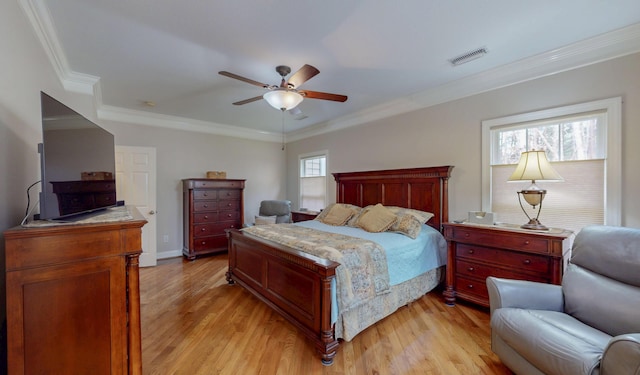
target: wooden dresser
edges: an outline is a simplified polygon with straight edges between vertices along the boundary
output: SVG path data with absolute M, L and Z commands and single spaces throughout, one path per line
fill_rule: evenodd
M 244 222 L 243 190 L 246 180 L 218 179 L 183 179 L 183 218 L 184 222 L 183 245 L 183 255 L 192 261 L 196 256 L 207 254 L 227 251 L 227 236 L 225 230 L 233 228 L 240 229 Z
M 552 229 L 548 232 L 522 230 L 517 226 L 511 227 L 443 223 L 445 237 L 448 243 L 448 254 L 445 300 L 447 304 L 454 305 L 456 297 L 485 306 L 489 306 L 486 278 L 492 276 L 557 284 L 561 283 L 564 270 L 569 259 L 572 239 L 572 232 L 560 229 Z
M 140 327 L 140 312 L 138 258 L 141 252 L 141 228 L 147 222 L 133 208 L 129 208 L 133 218 L 109 223 L 64 225 L 26 228 L 18 227 L 4 231 L 6 264 L 8 362 L 8 373 L 13 375 L 34 374 L 142 374 Z
M 53 190 L 57 197 L 58 201 L 59 215 L 68 215 L 88 210 L 117 204 L 116 203 L 116 187 L 115 180 L 87 180 L 83 181 L 73 181 L 51 182 Z

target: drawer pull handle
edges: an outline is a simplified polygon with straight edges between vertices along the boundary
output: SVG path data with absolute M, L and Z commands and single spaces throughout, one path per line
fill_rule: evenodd
M 527 259 L 522 262 L 526 265 L 532 264 L 530 263 L 532 262 L 528 259 Z
M 467 252 L 470 254 L 474 254 L 474 250 L 472 249 L 471 249 Z
M 209 217 L 210 216 L 206 215 L 205 214 L 204 219 L 209 219 Z
M 206 204 L 202 205 L 205 207 L 203 208 L 208 208 L 208 205 Z
M 474 271 L 474 267 L 468 267 L 468 271 L 473 272 Z
M 207 195 L 208 197 L 208 193 L 205 192 L 203 195 L 206 197 Z
M 473 284 L 468 284 L 467 287 L 469 289 L 473 289 Z
M 527 240 L 523 243 L 526 245 L 529 245 L 529 240 Z
M 202 233 L 203 232 L 206 231 L 206 228 L 201 228 Z
M 204 245 L 207 243 L 204 241 L 202 241 L 201 244 Z
M 465 237 L 469 237 L 471 235 L 469 233 L 465 233 Z

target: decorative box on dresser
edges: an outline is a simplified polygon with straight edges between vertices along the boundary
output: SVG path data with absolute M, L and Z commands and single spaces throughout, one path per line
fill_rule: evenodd
M 554 228 L 544 232 L 521 229 L 517 226 L 501 226 L 443 223 L 444 235 L 448 243 L 448 260 L 446 270 L 446 288 L 444 295 L 447 304 L 453 305 L 457 298 L 489 307 L 489 303 L 486 279 L 489 276 L 533 281 L 557 284 L 561 283 L 564 270 L 569 259 L 573 232 Z
M 6 269 L 8 373 L 13 375 L 32 374 L 142 374 L 138 259 L 141 252 L 141 228 L 147 221 L 131 207 L 122 220 L 103 223 L 64 225 L 14 228 L 4 231 Z
M 235 228 L 241 228 L 244 222 L 243 190 L 246 180 L 230 179 L 183 179 L 183 208 L 184 214 L 183 255 L 191 260 L 201 255 L 227 251 L 227 236 L 225 230 Z

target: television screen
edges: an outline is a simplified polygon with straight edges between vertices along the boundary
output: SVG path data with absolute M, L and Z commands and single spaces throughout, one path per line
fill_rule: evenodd
M 41 170 L 40 220 L 65 218 L 70 219 L 84 213 L 92 212 L 116 205 L 115 162 L 115 147 L 113 135 L 42 91 L 41 98 L 43 142 L 40 148 Z

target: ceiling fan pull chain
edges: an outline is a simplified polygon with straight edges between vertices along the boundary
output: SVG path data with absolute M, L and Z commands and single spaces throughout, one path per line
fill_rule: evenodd
M 284 152 L 285 146 L 285 115 L 284 117 L 285 108 L 281 109 L 282 117 L 282 148 L 281 148 Z

